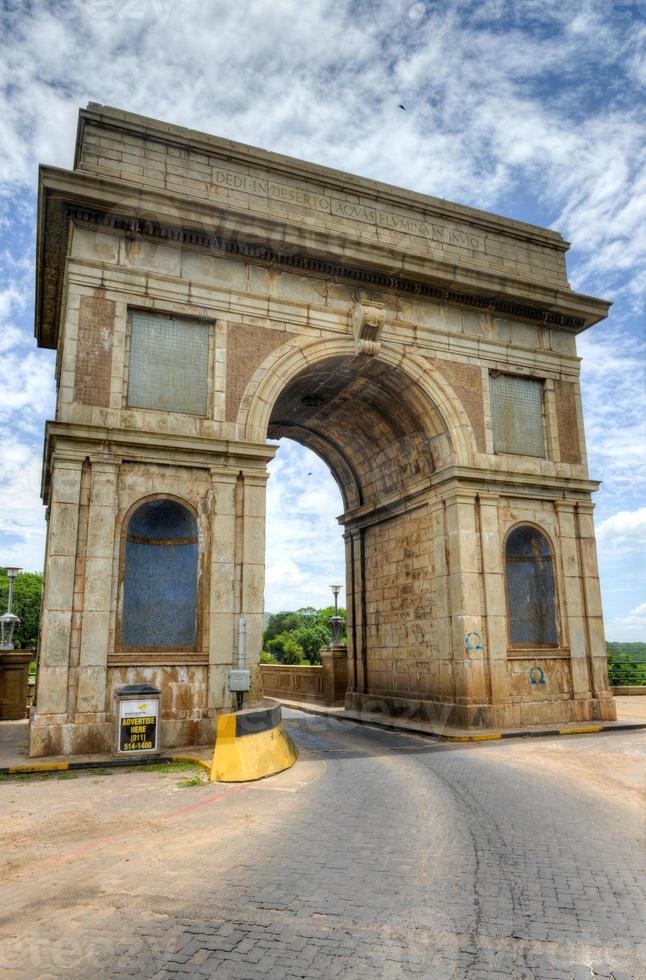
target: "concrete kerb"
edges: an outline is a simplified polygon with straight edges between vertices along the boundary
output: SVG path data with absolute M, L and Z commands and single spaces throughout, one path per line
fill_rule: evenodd
M 43 774 L 57 772 L 89 770 L 111 768 L 139 768 L 152 765 L 167 764 L 178 762 L 190 762 L 203 768 L 210 772 L 210 763 L 196 756 L 186 755 L 151 755 L 141 759 L 130 758 L 121 760 L 107 755 L 105 759 L 94 759 L 90 761 L 79 761 L 44 763 L 37 763 L 5 767 L 0 767 L 0 775 Z
M 377 727 L 389 731 L 419 735 L 443 742 L 456 743 L 483 743 L 513 738 L 547 737 L 611 733 L 609 732 L 646 729 L 646 722 L 610 722 L 570 724 L 556 728 L 552 727 L 483 732 L 449 734 L 443 729 L 422 723 L 394 718 L 386 720 L 373 714 L 363 714 L 343 709 L 328 709 L 303 702 L 295 702 L 279 699 L 283 707 L 319 717 Z
M 341 709 L 326 709 L 311 704 L 281 700 L 280 704 L 284 707 L 318 717 L 378 727 L 388 731 L 419 735 L 445 743 L 484 743 L 513 738 L 532 738 L 611 733 L 646 729 L 646 722 L 613 722 L 609 723 L 569 725 L 561 728 L 525 729 L 497 732 L 485 732 L 470 734 L 445 734 L 408 721 L 403 723 L 395 719 L 385 721 L 373 716 L 364 716 Z M 211 776 L 212 766 L 210 747 L 189 747 L 172 754 L 151 755 L 140 759 L 131 758 L 121 759 L 110 756 L 84 761 L 35 762 L 22 765 L 0 767 L 0 776 L 39 774 L 72 771 L 90 771 L 94 769 L 111 769 L 138 768 L 153 765 L 188 762 L 202 768 Z M 209 754 L 208 759 L 192 753 L 200 748 Z M 251 778 L 265 778 L 261 775 Z
M 210 781 L 227 782 L 241 782 L 252 781 L 276 774 L 292 766 L 298 757 L 298 751 L 282 725 L 280 703 L 266 698 L 260 706 L 218 716 L 215 747 L 185 747 L 169 753 L 148 754 L 140 758 L 116 758 L 111 755 L 95 756 L 88 760 L 78 759 L 35 762 L 0 767 L 0 775 L 33 775 L 79 770 L 132 768 L 174 763 L 191 763 L 205 770 Z

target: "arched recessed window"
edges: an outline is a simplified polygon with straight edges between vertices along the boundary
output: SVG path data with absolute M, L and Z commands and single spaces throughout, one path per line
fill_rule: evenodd
M 558 645 L 558 636 L 552 555 L 548 539 L 534 526 L 521 526 L 510 532 L 506 545 L 506 569 L 509 633 L 511 646 Z
M 121 628 L 121 646 L 142 649 L 195 649 L 197 637 L 197 583 L 198 561 L 197 526 L 193 514 L 178 502 L 170 499 L 155 499 L 142 504 L 130 517 L 127 528 L 124 558 L 123 609 Z

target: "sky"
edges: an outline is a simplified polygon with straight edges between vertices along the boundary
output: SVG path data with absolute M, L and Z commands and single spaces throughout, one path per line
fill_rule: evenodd
M 644 286 L 646 282 L 646 183 L 644 121 L 646 6 L 639 0 L 503 0 L 420 2 L 412 0 L 127 0 L 0 0 L 0 358 L 0 563 L 42 569 L 45 515 L 39 498 L 43 426 L 54 410 L 53 352 L 37 349 L 33 340 L 35 197 L 38 162 L 71 168 L 78 108 L 93 100 L 559 230 L 572 244 L 567 265 L 572 288 L 614 301 L 609 319 L 578 338 L 591 477 L 604 481 L 596 499 L 596 522 L 607 637 L 611 640 L 646 640 L 646 490 Z M 294 443 L 284 443 L 272 465 L 269 488 L 266 603 L 269 610 L 329 604 L 331 583 L 344 582 L 340 495 L 323 462 Z

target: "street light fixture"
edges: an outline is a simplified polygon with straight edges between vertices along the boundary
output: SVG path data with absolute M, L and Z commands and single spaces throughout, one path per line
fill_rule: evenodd
M 8 602 L 7 611 L 4 615 L 0 616 L 0 650 L 13 650 L 14 648 L 12 641 L 15 629 L 20 623 L 20 619 L 12 613 L 12 608 L 14 584 L 16 578 L 20 572 L 22 568 L 9 566 L 5 570 L 9 581 Z
M 338 615 L 338 597 L 340 593 L 341 589 L 341 585 L 331 585 L 330 587 L 332 591 L 334 596 L 335 606 L 335 615 Z
M 334 596 L 335 612 L 333 616 L 327 621 L 332 635 L 332 642 L 333 646 L 339 646 L 344 623 L 343 619 L 338 612 L 338 597 L 341 590 L 341 585 L 330 585 Z

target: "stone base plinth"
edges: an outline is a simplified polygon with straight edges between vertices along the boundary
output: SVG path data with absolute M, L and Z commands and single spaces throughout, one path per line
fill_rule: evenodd
M 114 753 L 116 744 L 116 719 L 109 715 L 96 714 L 79 719 L 65 715 L 37 715 L 32 708 L 29 738 L 29 757 L 40 757 L 56 755 L 74 755 Z M 207 717 L 199 720 L 185 719 L 168 719 L 161 716 L 158 748 L 162 750 L 191 745 L 206 745 L 214 743 L 216 729 L 216 717 Z
M 321 649 L 321 662 L 323 673 L 323 686 L 325 703 L 329 705 L 343 704 L 347 688 L 347 647 L 340 645 L 336 645 Z
M 28 650 L 8 650 L 0 652 L 0 720 L 15 720 L 24 719 L 27 713 L 29 664 L 33 657 L 33 653 Z
M 616 708 L 612 696 L 601 698 L 543 700 L 531 702 L 496 704 L 459 704 L 429 700 L 352 692 L 347 692 L 345 699 L 345 709 L 380 716 L 381 720 L 388 717 L 421 721 L 438 726 L 475 729 L 506 728 L 590 721 L 616 721 Z

